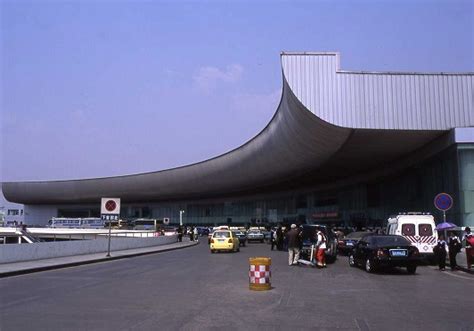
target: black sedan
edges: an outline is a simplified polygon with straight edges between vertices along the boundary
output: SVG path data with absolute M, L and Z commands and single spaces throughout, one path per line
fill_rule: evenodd
M 409 274 L 414 274 L 421 260 L 418 249 L 411 244 L 408 240 L 401 236 L 395 235 L 388 235 L 368 234 L 361 238 L 352 251 L 349 256 L 349 266 L 354 267 L 360 265 L 364 267 L 367 272 L 375 272 L 377 269 L 385 267 L 406 267 Z
M 338 240 L 338 246 L 337 244 L 338 250 L 337 248 L 339 254 L 340 253 L 344 255 L 348 255 L 350 253 L 357 243 L 361 238 L 369 233 L 365 231 L 357 231 L 359 232 L 354 232 L 350 233 L 343 238 Z

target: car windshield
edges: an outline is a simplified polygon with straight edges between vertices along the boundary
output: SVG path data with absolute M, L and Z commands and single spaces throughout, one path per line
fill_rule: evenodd
M 213 237 L 216 238 L 230 238 L 230 236 L 231 236 L 229 231 L 218 231 L 214 233 Z
M 258 230 L 251 230 L 247 233 L 252 234 L 260 234 L 260 231 Z
M 372 243 L 378 246 L 391 246 L 406 245 L 410 245 L 410 242 L 406 239 L 400 236 L 374 236 L 370 239 Z
M 359 239 L 366 234 L 368 233 L 366 232 L 351 232 L 353 233 L 349 233 L 346 237 L 348 239 Z

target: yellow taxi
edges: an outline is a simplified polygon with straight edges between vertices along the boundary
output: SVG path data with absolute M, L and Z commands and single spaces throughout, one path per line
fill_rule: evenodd
M 227 251 L 240 252 L 239 244 L 239 240 L 237 236 L 233 232 L 229 230 L 216 230 L 212 235 L 210 242 L 210 247 L 211 253 L 216 253 L 214 252 L 223 250 Z

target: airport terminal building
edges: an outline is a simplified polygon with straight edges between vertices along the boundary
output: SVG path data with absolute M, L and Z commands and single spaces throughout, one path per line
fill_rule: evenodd
M 244 224 L 290 222 L 326 223 L 338 226 L 382 226 L 390 215 L 402 212 L 432 212 L 437 221 L 441 221 L 441 213 L 434 208 L 433 200 L 438 193 L 447 192 L 454 198 L 454 205 L 447 213 L 447 220 L 461 226 L 474 226 L 474 73 L 432 73 L 358 72 L 341 70 L 339 53 L 281 53 L 283 84 L 281 99 L 273 118 L 260 133 L 243 145 L 225 154 L 196 164 L 154 172 L 97 179 L 2 183 L 3 194 L 10 201 L 25 204 L 25 223 L 38 225 L 45 224 L 52 217 L 82 217 L 99 216 L 101 197 L 122 198 L 121 218 L 168 218 L 176 225 L 179 221 L 180 210 L 184 210 L 183 218 L 184 224 Z

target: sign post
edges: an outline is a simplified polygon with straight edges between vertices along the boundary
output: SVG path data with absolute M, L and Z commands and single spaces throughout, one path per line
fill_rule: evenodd
M 120 211 L 120 198 L 101 198 L 101 218 L 106 221 L 109 221 L 108 247 L 108 248 L 106 257 L 110 257 L 111 237 L 111 221 L 119 219 Z
M 440 193 L 435 196 L 434 200 L 434 204 L 437 209 L 442 211 L 443 213 L 443 222 L 446 222 L 446 211 L 452 208 L 453 204 L 453 199 L 449 194 L 445 193 Z
M 183 210 L 181 210 L 179 211 L 180 215 L 180 226 L 184 225 L 183 224 L 182 220 L 182 216 L 185 211 Z

